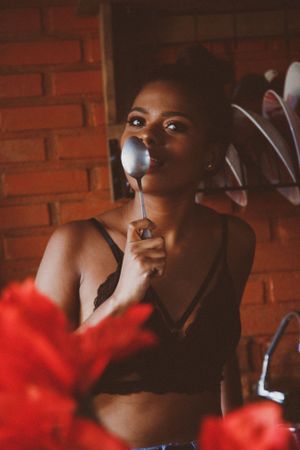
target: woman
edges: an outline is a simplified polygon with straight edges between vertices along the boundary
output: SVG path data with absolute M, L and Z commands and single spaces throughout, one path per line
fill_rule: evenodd
M 128 116 L 121 144 L 130 136 L 138 136 L 150 150 L 151 168 L 142 180 L 149 219 L 141 220 L 138 196 L 123 206 L 103 214 L 91 220 L 69 223 L 59 228 L 50 240 L 37 275 L 37 286 L 56 301 L 66 312 L 76 328 L 94 325 L 109 315 L 120 314 L 131 305 L 141 302 L 151 302 L 155 309 L 147 324 L 158 336 L 161 344 L 156 348 L 142 352 L 126 361 L 109 367 L 95 392 L 95 405 L 99 419 L 108 429 L 128 442 L 132 448 L 161 447 L 167 443 L 193 449 L 201 418 L 208 414 L 221 414 L 221 405 L 224 413 L 241 403 L 240 385 L 235 350 L 240 334 L 239 303 L 252 264 L 255 242 L 253 230 L 239 218 L 220 214 L 202 205 L 194 204 L 195 192 L 200 181 L 214 173 L 223 161 L 225 150 L 230 140 L 231 110 L 225 96 L 218 61 L 203 48 L 195 47 L 183 55 L 177 63 L 160 68 L 149 77 L 138 92 Z M 152 239 L 141 239 L 142 230 L 152 229 Z M 132 189 L 137 190 L 136 180 L 127 177 Z

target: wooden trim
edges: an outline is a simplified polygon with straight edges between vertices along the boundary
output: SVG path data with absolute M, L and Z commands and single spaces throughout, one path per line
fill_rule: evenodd
M 102 3 L 100 7 L 100 42 L 101 46 L 103 86 L 106 123 L 108 126 L 111 125 L 116 124 L 117 117 L 116 102 L 115 83 L 114 62 L 113 42 L 112 31 L 112 16 L 110 3 Z

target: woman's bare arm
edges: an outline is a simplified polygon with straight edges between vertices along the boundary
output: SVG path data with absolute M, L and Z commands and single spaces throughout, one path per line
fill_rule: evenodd
M 83 245 L 84 235 L 86 228 L 83 223 L 78 221 L 69 223 L 60 227 L 54 232 L 49 241 L 38 270 L 35 282 L 38 289 L 45 294 L 65 312 L 74 329 L 83 329 L 87 326 L 95 325 L 107 316 L 115 314 L 116 304 L 114 300 L 114 296 L 111 297 L 93 313 L 90 316 L 84 323 L 80 325 L 81 309 L 81 305 L 79 295 L 80 286 L 82 279 L 81 256 Z
M 80 230 L 78 224 L 71 223 L 60 227 L 53 233 L 48 243 L 38 270 L 35 281 L 37 288 L 55 302 L 66 313 L 74 328 L 78 327 L 79 315 L 79 296 L 80 274 L 77 255 L 80 245 Z
M 120 314 L 131 305 L 140 301 L 143 297 L 150 283 L 153 268 L 157 269 L 154 276 L 162 276 L 166 258 L 163 239 L 158 237 L 142 241 L 137 230 L 149 228 L 150 224 L 148 220 L 144 219 L 130 223 L 120 278 L 117 286 L 113 294 L 80 324 L 81 317 L 79 291 L 84 271 L 83 257 L 85 241 L 90 229 L 82 222 L 72 222 L 57 229 L 50 239 L 40 265 L 36 279 L 36 287 L 48 296 L 65 311 L 75 328 L 80 326 L 80 330 L 98 323 L 107 316 Z

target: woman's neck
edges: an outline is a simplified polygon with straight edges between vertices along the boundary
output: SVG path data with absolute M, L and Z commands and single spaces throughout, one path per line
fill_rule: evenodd
M 195 196 L 194 192 L 186 193 L 182 194 L 178 193 L 175 194 L 162 196 L 150 195 L 149 194 L 145 195 L 145 204 L 147 216 L 156 226 L 155 233 L 157 235 L 163 236 L 172 244 L 180 242 L 182 237 L 186 235 L 187 231 L 190 230 L 196 217 L 196 213 L 199 214 L 199 206 L 195 204 Z M 141 218 L 141 211 L 139 195 L 137 193 L 134 199 L 128 203 L 125 209 L 126 221 L 129 222 Z

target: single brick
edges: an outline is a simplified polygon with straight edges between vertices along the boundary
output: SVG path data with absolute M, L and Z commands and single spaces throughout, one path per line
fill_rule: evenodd
M 20 75 L 6 75 L 0 76 L 0 98 L 8 98 L 23 97 L 38 96 L 42 94 L 42 79 L 40 74 L 24 74 Z
M 22 162 L 41 161 L 45 159 L 44 139 L 40 138 L 30 138 L 26 139 L 16 139 L 0 141 L 0 163 L 13 163 Z
M 300 30 L 300 10 L 292 9 L 294 10 L 289 10 L 287 13 L 287 24 L 288 32 L 291 34 L 299 34 Z
M 95 17 L 83 16 L 79 16 L 76 12 L 77 9 L 76 6 L 55 6 L 48 8 L 47 13 L 48 13 L 50 28 L 51 31 L 60 31 L 65 32 L 70 30 L 79 31 L 84 31 L 88 30 L 93 31 L 98 31 L 98 19 Z
M 0 228 L 5 229 L 23 228 L 37 226 L 43 226 L 49 224 L 49 213 L 47 205 L 43 204 L 35 204 L 31 205 L 13 206 L 0 207 Z
M 24 269 L 24 271 L 17 271 L 15 270 L 9 271 L 4 268 L 0 266 L 0 290 L 5 289 L 10 283 L 21 282 L 25 281 L 26 279 L 31 278 L 31 279 L 35 278 L 36 271 L 31 271 L 29 268 L 28 270 Z
M 197 37 L 199 40 L 204 39 L 208 39 L 225 38 L 234 37 L 234 23 L 232 14 L 207 14 L 197 16 Z
M 241 308 L 241 314 L 242 332 L 243 336 L 273 335 L 278 327 L 283 317 L 289 312 L 294 309 L 299 310 L 300 306 L 300 301 L 296 302 L 272 303 L 261 305 L 247 305 Z M 296 323 L 291 323 L 291 332 L 298 332 L 298 328 Z
M 33 129 L 50 129 L 55 128 L 78 127 L 83 124 L 83 120 L 82 109 L 80 105 L 57 105 L 53 106 L 42 106 L 11 108 L 3 108 L 1 112 L 1 129 L 4 131 L 8 131 Z
M 53 86 L 54 94 L 58 95 L 73 94 L 102 93 L 102 83 L 101 72 L 98 70 L 94 70 L 92 71 L 68 72 L 61 72 L 53 74 Z
M 276 302 L 285 301 L 300 301 L 300 270 L 296 271 L 288 272 L 287 271 L 276 273 L 270 273 L 270 289 L 272 292 L 272 297 Z
M 254 264 L 252 270 L 253 272 L 282 271 L 291 271 L 300 269 L 300 241 L 281 243 L 277 241 L 271 242 L 257 243 L 255 256 L 254 260 Z
M 84 170 L 70 170 L 68 171 L 34 172 L 8 174 L 4 175 L 4 191 L 7 196 L 30 195 L 52 193 L 56 194 L 70 192 L 80 192 L 88 190 L 88 184 L 87 175 Z
M 300 216 L 298 217 L 281 217 L 278 219 L 277 226 L 277 234 L 279 238 L 283 241 L 292 240 L 300 240 Z
M 22 8 L 14 9 L 8 8 L 6 9 L 0 9 L 0 33 L 2 34 L 21 33 L 28 32 L 32 33 L 40 31 L 41 27 L 41 20 L 40 16 L 39 9 L 35 8 Z
M 61 64 L 76 63 L 80 61 L 81 55 L 80 45 L 78 40 L 57 40 L 53 41 L 47 41 L 8 43 L 0 43 L 0 65 L 7 65 L 18 66 L 23 65 L 30 65 Z
M 185 42 L 190 42 L 194 41 L 196 37 L 195 34 L 196 27 L 195 26 L 195 19 L 193 15 L 182 15 L 180 16 L 175 16 L 163 17 L 158 20 L 156 26 L 156 30 L 157 38 L 160 43 Z
M 258 12 L 236 13 L 236 35 L 239 37 L 251 36 L 255 36 L 282 35 L 284 32 L 284 15 L 282 11 L 261 11 L 263 12 Z
M 57 142 L 58 150 L 58 154 L 61 159 L 65 159 L 88 158 L 93 157 L 97 158 L 102 157 L 107 157 L 107 146 L 105 130 L 97 130 L 87 131 L 83 130 L 79 133 L 75 135 L 65 136 L 58 136 Z
M 261 37 L 262 38 L 255 38 L 249 39 L 241 38 L 235 43 L 234 50 L 236 54 L 239 53 L 255 53 L 264 52 L 266 49 L 267 43 L 265 38 Z
M 6 259 L 22 259 L 41 258 L 46 247 L 49 236 L 45 235 L 40 236 L 27 236 L 8 238 L 4 238 L 4 254 Z
M 108 210 L 116 207 L 116 203 L 114 203 L 108 198 L 90 197 L 81 202 L 62 202 L 60 205 L 60 222 L 65 223 L 74 220 L 88 219 L 89 218 L 97 215 Z

